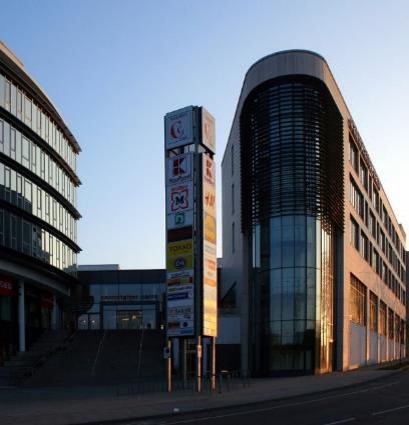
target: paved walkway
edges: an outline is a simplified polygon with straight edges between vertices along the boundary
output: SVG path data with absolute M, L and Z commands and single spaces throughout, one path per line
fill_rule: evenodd
M 174 414 L 174 409 L 184 412 L 238 405 L 270 400 L 274 400 L 306 394 L 325 391 L 355 385 L 389 376 L 397 372 L 367 368 L 354 371 L 316 376 L 309 376 L 286 378 L 253 379 L 250 385 L 219 393 L 203 393 L 199 394 L 185 391 L 176 391 L 172 393 L 155 393 L 131 395 L 118 395 L 118 386 L 112 387 L 31 388 L 0 388 L 0 425 L 19 425 L 23 424 L 38 425 L 54 425 L 83 424 L 89 422 L 101 423 L 110 420 L 145 418 L 150 416 Z

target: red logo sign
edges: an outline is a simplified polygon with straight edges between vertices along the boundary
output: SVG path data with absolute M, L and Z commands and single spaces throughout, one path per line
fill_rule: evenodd
M 10 296 L 14 295 L 14 291 L 13 284 L 9 281 L 7 281 L 3 278 L 1 278 L 0 283 L 0 295 L 9 296 Z
M 178 120 L 174 121 L 170 128 L 170 132 L 171 138 L 176 139 L 182 139 L 184 135 L 184 131 L 183 127 L 182 122 L 181 120 Z
M 215 172 L 214 163 L 212 159 L 205 157 L 204 162 L 204 177 L 209 183 L 214 184 L 215 182 Z

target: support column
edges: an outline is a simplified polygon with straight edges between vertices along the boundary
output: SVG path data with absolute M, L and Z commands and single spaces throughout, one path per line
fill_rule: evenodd
M 19 282 L 18 297 L 18 316 L 19 338 L 19 352 L 25 352 L 26 348 L 25 339 L 26 339 L 25 332 L 25 286 L 24 281 L 20 280 Z
M 196 357 L 196 391 L 201 393 L 202 389 L 202 338 L 201 336 L 197 336 Z

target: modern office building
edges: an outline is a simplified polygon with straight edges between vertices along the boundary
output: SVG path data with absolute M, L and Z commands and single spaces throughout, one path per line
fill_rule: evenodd
M 223 252 L 221 302 L 237 312 L 238 340 L 228 343 L 240 345 L 241 368 L 261 375 L 299 373 L 323 373 L 335 370 L 346 370 L 405 356 L 406 285 L 405 232 L 396 218 L 366 149 L 326 61 L 319 55 L 310 51 L 292 50 L 270 55 L 256 62 L 246 74 L 222 164 L 223 218 Z
M 76 293 L 72 298 L 77 316 L 77 330 L 111 330 L 132 329 L 136 330 L 143 329 L 164 329 L 165 322 L 166 280 L 166 273 L 164 269 L 144 270 L 121 270 L 118 265 L 84 265 L 78 267 L 78 278 L 81 283 Z
M 22 63 L 4 44 L 0 43 L 0 364 L 16 351 L 24 351 L 45 328 L 61 328 L 65 319 L 63 307 L 72 287 L 78 283 L 75 277 L 76 257 L 78 252 L 76 222 L 81 217 L 76 208 L 76 190 L 80 182 L 76 174 L 76 160 L 80 147 L 55 107 L 40 87 L 27 73 Z

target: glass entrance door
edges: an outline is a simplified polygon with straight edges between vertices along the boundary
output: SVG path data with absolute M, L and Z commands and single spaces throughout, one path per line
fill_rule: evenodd
M 117 329 L 141 329 L 142 325 L 142 312 L 139 310 L 131 310 L 129 311 L 117 311 Z

